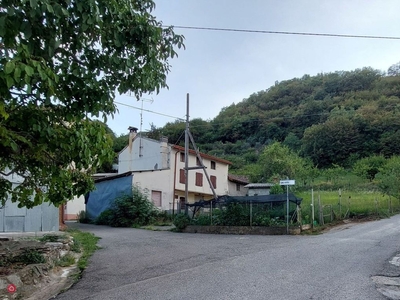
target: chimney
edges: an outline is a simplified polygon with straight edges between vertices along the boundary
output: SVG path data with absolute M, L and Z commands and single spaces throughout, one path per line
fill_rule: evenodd
M 135 137 L 136 137 L 138 128 L 130 126 L 128 129 L 129 131 L 129 152 L 133 151 L 132 150 L 132 142 Z
M 161 169 L 165 169 L 169 168 L 169 157 L 170 153 L 168 143 L 168 138 L 166 137 L 161 137 L 160 140 L 160 144 L 161 162 Z

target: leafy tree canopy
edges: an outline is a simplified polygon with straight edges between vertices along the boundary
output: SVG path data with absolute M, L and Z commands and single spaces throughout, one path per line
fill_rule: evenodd
M 176 48 L 183 46 L 183 37 L 175 34 L 172 28 L 164 28 L 151 14 L 155 4 L 150 0 L 121 0 L 117 1 L 93 0 L 84 1 L 72 0 L 57 1 L 43 0 L 3 0 L 0 9 L 0 150 L 0 199 L 4 203 L 9 194 L 14 202 L 18 201 L 20 206 L 32 207 L 48 200 L 57 205 L 77 195 L 82 195 L 92 188 L 90 174 L 94 168 L 112 156 L 110 139 L 103 126 L 89 120 L 88 116 L 105 117 L 115 112 L 113 101 L 115 92 L 123 93 L 131 92 L 138 98 L 144 93 L 156 91 L 166 86 L 166 76 L 170 69 L 169 59 L 176 55 Z M 23 182 L 13 189 L 12 183 L 17 176 Z

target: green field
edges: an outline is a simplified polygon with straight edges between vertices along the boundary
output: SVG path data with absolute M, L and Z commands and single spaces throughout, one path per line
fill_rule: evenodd
M 335 220 L 351 217 L 361 218 L 370 216 L 383 217 L 387 217 L 395 213 L 400 212 L 400 200 L 390 197 L 379 192 L 373 183 L 361 180 L 352 175 L 348 175 L 333 181 L 323 181 L 322 178 L 316 183 L 317 189 L 314 189 L 314 220 L 320 221 L 320 208 L 323 209 L 325 223 L 330 222 L 331 217 Z M 307 190 L 303 189 L 299 191 L 295 191 L 296 196 L 303 198 L 302 206 L 302 220 L 306 223 L 311 223 L 311 219 L 312 211 L 311 207 L 312 199 L 312 189 Z

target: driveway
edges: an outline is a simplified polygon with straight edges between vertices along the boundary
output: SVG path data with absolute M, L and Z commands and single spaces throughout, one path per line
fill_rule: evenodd
M 81 230 L 89 231 L 102 238 L 98 243 L 102 248 L 92 256 L 89 266 L 85 271 L 82 279 L 69 290 L 55 298 L 58 299 L 237 299 L 387 299 L 376 290 L 370 276 L 386 274 L 393 276 L 400 276 L 400 269 L 388 263 L 400 250 L 400 215 L 388 219 L 360 224 L 331 231 L 322 235 L 308 236 L 251 236 L 188 234 L 77 224 Z

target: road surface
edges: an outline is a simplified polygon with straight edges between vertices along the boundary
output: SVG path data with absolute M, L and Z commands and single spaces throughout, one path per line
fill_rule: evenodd
M 82 279 L 69 290 L 59 296 L 55 299 L 153 299 L 226 299 L 232 300 L 241 299 L 386 299 L 377 289 L 371 277 L 377 275 L 400 276 L 400 268 L 388 263 L 392 258 L 400 253 L 400 214 L 388 219 L 340 227 L 322 235 L 306 236 L 252 236 L 189 234 L 78 224 L 81 230 L 89 231 L 102 238 L 98 243 L 102 248 L 93 255 Z

